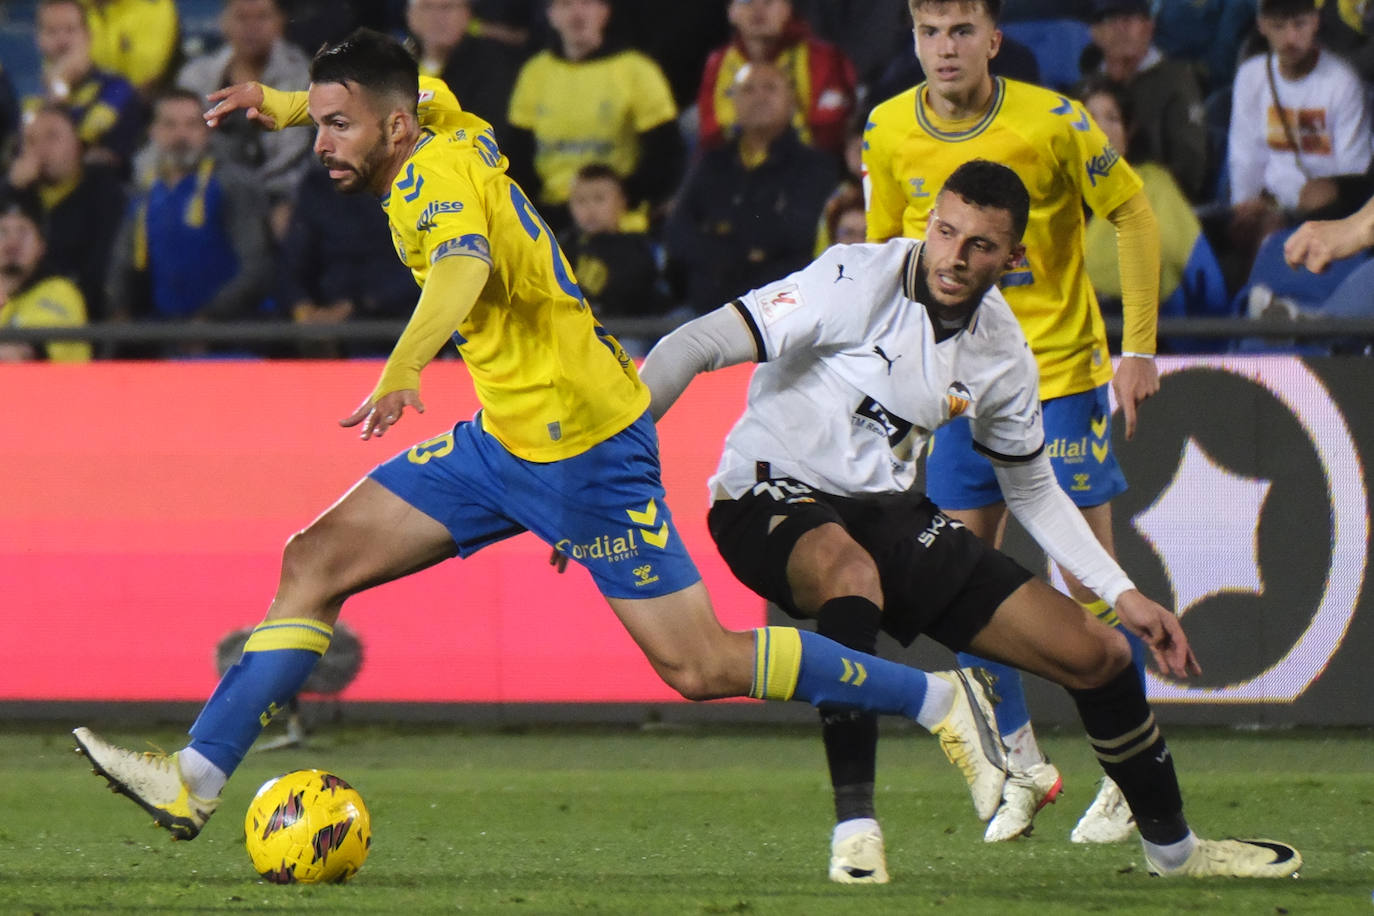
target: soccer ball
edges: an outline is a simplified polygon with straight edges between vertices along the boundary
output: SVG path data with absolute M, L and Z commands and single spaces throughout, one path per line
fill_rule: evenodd
M 370 817 L 360 794 L 340 777 L 316 768 L 287 773 L 264 783 L 253 798 L 245 818 L 246 848 L 257 872 L 271 883 L 339 883 L 349 880 L 365 862 L 371 843 Z

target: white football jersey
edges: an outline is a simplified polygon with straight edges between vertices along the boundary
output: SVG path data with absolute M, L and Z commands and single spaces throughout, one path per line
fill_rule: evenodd
M 882 244 L 841 245 L 830 248 L 808 267 L 741 297 L 737 306 L 756 339 L 760 362 L 751 379 L 746 410 L 727 437 L 722 458 L 710 484 L 713 495 L 737 498 L 757 483 L 759 462 L 767 462 L 769 476 L 791 476 L 824 492 L 844 496 L 907 491 L 914 484 L 919 454 L 934 429 L 959 415 L 971 419 L 974 446 L 991 457 L 1011 461 L 1032 459 L 1044 448 L 1036 363 L 1019 325 L 999 290 L 989 290 L 965 328 L 937 343 L 934 319 L 916 298 L 919 242 L 901 237 Z

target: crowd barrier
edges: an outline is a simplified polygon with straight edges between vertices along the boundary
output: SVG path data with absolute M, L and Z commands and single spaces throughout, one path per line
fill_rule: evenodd
M 218 361 L 0 365 L 0 387 L 11 397 L 0 442 L 0 598 L 6 624 L 0 646 L 0 715 L 37 704 L 103 701 L 194 702 L 215 684 L 214 647 L 228 634 L 260 619 L 274 591 L 283 542 L 383 458 L 440 433 L 476 409 L 465 368 L 458 361 L 436 362 L 425 374 L 423 415 L 409 415 L 383 439 L 365 442 L 336 424 L 372 389 L 379 361 Z M 1148 687 L 1164 718 L 1188 722 L 1374 724 L 1374 617 L 1367 591 L 1370 501 L 1364 466 L 1374 444 L 1374 362 L 1365 358 L 1225 357 L 1159 359 L 1163 390 L 1146 404 L 1133 442 L 1113 433 L 1131 489 L 1115 502 L 1117 550 L 1141 589 L 1179 610 L 1205 671 L 1186 685 L 1151 677 Z M 353 598 L 343 616 L 364 644 L 363 668 L 341 699 L 362 704 L 642 704 L 678 710 L 679 700 L 660 683 L 580 568 L 560 575 L 548 563 L 548 547 L 523 534 L 462 561 L 453 561 Z M 743 406 L 747 366 L 702 376 L 660 427 L 668 501 L 727 626 L 755 627 L 777 614 L 737 583 L 720 562 L 705 530 L 706 488 L 722 439 Z M 1031 707 L 1042 720 L 1070 720 L 1074 714 L 1061 692 L 1037 682 L 1031 685 Z M 948 652 L 923 642 L 902 655 L 937 668 L 950 665 Z M 1023 534 L 1012 531 L 1008 549 L 1038 569 L 1044 563 Z M 1091 443 L 1054 442 L 1049 447 L 1094 461 Z M 762 707 L 734 703 L 734 716 Z

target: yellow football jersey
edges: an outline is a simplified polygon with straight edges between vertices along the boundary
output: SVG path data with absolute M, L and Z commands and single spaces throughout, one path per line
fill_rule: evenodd
M 878 104 L 865 127 L 863 151 L 869 239 L 876 242 L 900 235 L 923 238 L 936 193 L 957 166 L 978 157 L 1003 163 L 1014 170 L 1026 185 L 1031 202 L 1024 261 L 1003 276 L 1000 287 L 1026 333 L 1040 368 L 1042 398 L 1048 399 L 1089 390 L 1110 380 L 1112 373 L 1104 322 L 1084 266 L 1084 204 L 1102 219 L 1141 190 L 1141 180 L 1109 142 L 1078 101 L 1036 86 L 996 77 L 992 102 L 981 116 L 958 122 L 942 121 L 925 103 L 925 83 Z
M 513 453 L 527 460 L 545 462 L 575 456 L 628 426 L 648 408 L 649 393 L 624 349 L 597 324 L 552 233 L 519 187 L 506 176 L 506 163 L 488 123 L 452 104 L 452 95 L 434 91 L 422 80 L 420 105 L 423 136 L 383 199 L 397 253 L 423 287 L 431 265 L 445 256 L 471 256 L 491 264 L 491 276 L 472 310 L 455 331 L 454 340 L 469 369 L 483 412 L 484 428 Z
M 81 327 L 87 323 L 84 298 L 74 283 L 64 277 L 53 276 L 44 279 L 13 295 L 0 308 L 0 326 L 20 328 L 60 327 Z M 83 341 L 51 341 L 42 345 L 48 360 L 55 362 L 84 362 L 91 359 L 91 345 Z
M 547 50 L 536 55 L 523 66 L 512 91 L 508 119 L 513 126 L 532 131 L 536 137 L 535 168 L 543 182 L 542 196 L 545 203 L 566 203 L 577 169 L 590 162 L 606 162 L 624 177 L 635 171 L 640 155 L 638 135 L 675 119 L 677 111 L 669 85 L 657 63 L 640 52 L 628 50 L 582 61 L 570 61 Z

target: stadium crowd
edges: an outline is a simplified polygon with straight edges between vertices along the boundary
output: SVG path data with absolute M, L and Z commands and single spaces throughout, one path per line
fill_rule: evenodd
M 510 170 L 561 241 L 585 294 L 602 318 L 660 318 L 665 329 L 806 264 L 830 243 L 862 240 L 864 206 L 859 148 L 872 107 L 921 80 L 906 0 L 707 0 L 678 4 L 617 0 L 35 0 L 4 4 L 0 29 L 0 328 L 111 322 L 289 322 L 318 325 L 407 317 L 418 295 L 408 272 L 390 253 L 384 212 L 369 199 L 334 194 L 305 131 L 266 132 L 239 113 L 212 131 L 200 116 L 215 89 L 252 80 L 283 90 L 305 89 L 312 50 L 363 24 L 407 39 L 424 74 L 444 79 L 465 107 L 493 125 Z M 1374 11 L 1331 0 L 1007 0 L 993 72 L 1079 98 L 1143 179 L 1161 234 L 1161 316 L 1374 316 L 1368 250 L 1349 254 L 1318 275 L 1284 263 L 1283 245 L 1304 220 L 1348 218 L 1374 193 L 1368 101 L 1374 73 Z M 380 355 L 386 346 L 340 343 L 258 346 L 180 342 L 171 346 L 3 344 L 0 359 L 135 357 Z M 1086 266 L 1105 314 L 1120 313 L 1121 286 L 1113 227 L 1093 219 L 1086 235 Z M 1164 339 L 1163 349 L 1216 348 L 1217 342 Z M 655 340 L 626 341 L 641 355 Z

